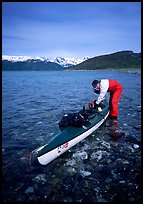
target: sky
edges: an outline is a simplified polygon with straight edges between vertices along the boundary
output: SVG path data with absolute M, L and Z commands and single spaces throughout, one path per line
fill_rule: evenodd
M 59 57 L 72 58 L 93 57 L 101 55 L 108 54 L 124 50 L 131 50 L 136 53 L 141 52 L 141 2 L 67 2 L 2 2 L 2 55 L 16 55 L 51 58 Z

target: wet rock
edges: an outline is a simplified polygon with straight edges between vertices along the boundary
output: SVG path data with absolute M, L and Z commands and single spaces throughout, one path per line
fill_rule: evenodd
M 112 181 L 112 179 L 108 177 L 105 181 L 105 182 L 110 184 Z
M 28 187 L 28 189 L 26 189 L 25 193 L 27 194 L 34 193 L 34 187 Z
M 109 202 L 109 201 L 101 197 L 97 197 L 97 201 L 95 202 Z
M 109 159 L 107 161 L 108 164 L 112 163 L 112 161 L 113 160 Z
M 65 165 L 68 166 L 75 166 L 76 164 L 76 160 L 74 159 L 71 159 L 67 160 L 67 161 Z
M 129 161 L 125 160 L 122 160 L 122 164 L 130 164 Z
M 80 173 L 82 177 L 86 177 L 92 174 L 90 173 L 92 172 L 82 170 L 81 169 Z
M 40 174 L 38 175 L 33 179 L 31 180 L 34 182 L 40 183 L 44 184 L 47 180 L 45 178 L 46 175 L 44 174 Z
M 65 170 L 71 175 L 73 175 L 78 172 L 77 171 L 76 169 L 72 167 L 69 167 Z
M 64 202 L 73 202 L 73 199 L 70 197 L 65 197 L 64 200 Z
M 108 148 L 106 149 L 110 149 L 110 143 L 108 143 L 104 141 L 102 141 L 101 144 L 102 146 Z
M 140 148 L 139 147 L 139 145 L 135 144 L 133 145 L 134 149 Z
M 37 201 L 37 196 L 36 195 L 32 195 L 30 196 L 29 197 L 29 201 L 34 201 L 32 202 Z
M 82 152 L 78 152 L 73 154 L 73 157 L 79 159 L 84 160 L 88 159 L 88 156 L 86 152 L 84 151 Z
M 39 188 L 37 184 L 32 185 L 34 186 L 34 190 L 38 192 Z
M 133 154 L 135 150 L 133 149 L 131 145 L 128 147 L 129 151 L 131 151 Z
M 122 180 L 118 182 L 121 184 L 125 184 L 125 182 L 126 181 Z
M 108 155 L 109 155 L 109 153 L 105 151 L 100 150 L 96 152 L 94 152 L 92 153 L 91 158 L 91 159 L 95 159 L 95 160 L 99 161 L 104 157 Z
M 51 180 L 49 180 L 48 184 L 54 189 L 58 189 L 56 188 L 60 186 L 58 186 L 60 179 L 58 178 L 51 178 Z

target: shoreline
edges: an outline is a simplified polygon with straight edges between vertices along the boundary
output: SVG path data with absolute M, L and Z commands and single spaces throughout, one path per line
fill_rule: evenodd
M 91 72 L 96 71 L 118 71 L 122 72 L 135 73 L 141 73 L 141 68 L 126 68 L 116 69 L 111 68 L 107 69 L 98 69 L 94 70 L 96 69 L 92 70 L 74 70 L 68 69 L 70 70 L 67 69 L 62 71 L 84 71 L 82 72 L 87 71 L 93 71 Z
M 18 72 L 21 71 L 19 72 L 25 71 L 23 72 L 27 71 L 25 72 L 29 71 L 28 72 L 30 71 L 35 72 L 39 71 L 46 72 L 56 71 L 54 72 L 59 71 L 66 71 L 64 72 L 68 71 L 66 72 L 70 71 L 83 72 L 88 72 L 86 71 L 90 72 L 99 71 L 97 72 L 102 71 L 111 71 L 116 72 L 114 71 L 129 73 L 141 73 L 141 68 L 125 68 L 117 69 L 109 68 L 107 69 L 98 69 L 94 70 L 96 69 L 92 70 L 78 70 L 70 69 L 56 70 L 2 70 L 2 72 L 6 72 L 4 71 L 9 72 L 9 71 L 12 72 L 16 72 L 14 71 Z

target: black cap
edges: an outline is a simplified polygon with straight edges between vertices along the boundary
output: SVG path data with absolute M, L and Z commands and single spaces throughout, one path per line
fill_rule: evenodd
M 92 86 L 95 87 L 96 87 L 97 84 L 101 82 L 99 80 L 95 80 L 92 82 Z

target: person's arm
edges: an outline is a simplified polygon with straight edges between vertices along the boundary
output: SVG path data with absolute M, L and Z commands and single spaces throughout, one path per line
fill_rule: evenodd
M 106 94 L 108 90 L 109 86 L 109 80 L 101 80 L 100 89 L 100 93 L 96 102 L 96 104 L 99 104 L 104 98 L 104 97 Z

